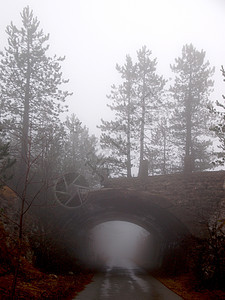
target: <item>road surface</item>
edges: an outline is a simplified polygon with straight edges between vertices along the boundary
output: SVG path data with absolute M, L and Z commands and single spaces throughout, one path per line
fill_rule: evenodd
M 115 267 L 107 268 L 105 272 L 99 273 L 95 275 L 92 283 L 91 283 L 81 292 L 73 299 L 78 300 L 152 300 L 150 299 L 159 300 L 181 300 L 182 298 L 177 295 L 167 288 L 161 283 L 157 280 L 142 270 L 137 268 L 138 269 L 126 269 Z

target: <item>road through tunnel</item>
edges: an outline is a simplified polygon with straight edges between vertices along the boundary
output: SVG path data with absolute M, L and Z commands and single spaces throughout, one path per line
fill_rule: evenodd
M 113 189 L 109 188 L 90 192 L 88 197 L 88 201 L 79 209 L 70 209 L 65 212 L 65 220 L 63 224 L 63 239 L 71 250 L 71 254 L 77 258 L 83 263 L 87 265 L 93 265 L 101 267 L 105 264 L 104 257 L 97 261 L 94 252 L 89 251 L 93 244 L 91 240 L 91 234 L 96 227 L 102 224 L 113 221 L 126 222 L 139 226 L 144 231 L 150 233 L 145 251 L 144 258 L 140 259 L 143 253 L 138 256 L 137 263 L 146 268 L 151 269 L 159 268 L 170 250 L 175 248 L 190 234 L 184 223 L 168 210 L 172 203 L 161 197 L 145 192 L 128 189 Z M 111 243 L 117 243 L 115 250 L 119 248 L 119 243 L 123 243 L 123 240 L 111 241 Z

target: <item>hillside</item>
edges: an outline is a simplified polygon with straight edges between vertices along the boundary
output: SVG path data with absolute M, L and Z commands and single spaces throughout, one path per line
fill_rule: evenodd
M 16 287 L 15 299 L 70 299 L 78 292 L 83 289 L 85 285 L 91 281 L 93 274 L 87 271 L 79 270 L 75 272 L 51 274 L 40 270 L 32 265 L 35 260 L 33 251 L 26 233 L 23 240 L 23 247 L 20 259 L 20 264 L 18 280 Z M 19 259 L 17 246 L 18 244 L 18 226 L 16 225 L 18 218 L 18 211 L 19 203 L 14 193 L 9 188 L 4 188 L 0 193 L 0 299 L 9 299 L 13 284 L 14 274 Z M 30 223 L 32 219 L 31 215 L 26 217 L 26 223 Z

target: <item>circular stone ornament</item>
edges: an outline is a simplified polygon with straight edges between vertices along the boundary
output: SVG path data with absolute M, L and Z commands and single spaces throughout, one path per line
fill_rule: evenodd
M 54 192 L 55 198 L 60 205 L 66 208 L 72 209 L 81 207 L 87 200 L 89 191 L 89 186 L 86 180 L 81 174 L 75 172 L 71 172 L 65 174 L 57 180 L 55 185 L 54 188 Z

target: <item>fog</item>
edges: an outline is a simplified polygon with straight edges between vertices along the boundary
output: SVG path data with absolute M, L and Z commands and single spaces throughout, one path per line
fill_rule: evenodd
M 90 263 L 95 266 L 102 268 L 111 268 L 115 267 L 126 268 L 134 268 L 138 266 L 143 266 L 148 263 L 147 258 L 151 257 L 150 239 L 150 233 L 143 228 L 139 226 L 129 222 L 119 221 L 109 221 L 100 224 L 94 227 L 90 232 L 89 247 L 89 251 Z
M 225 238 L 224 233 L 224 170 L 225 158 L 225 84 L 224 36 L 225 20 L 225 0 L 15 0 L 8 0 L 1 4 L 0 19 L 0 145 L 0 229 L 6 246 L 0 259 L 1 273 L 12 281 L 12 291 L 5 290 L 11 293 L 11 299 L 18 298 L 22 285 L 25 291 L 29 287 L 36 293 L 33 283 L 37 279 L 41 290 L 43 277 L 49 281 L 52 289 L 56 286 L 51 280 L 56 279 L 59 290 L 50 295 L 43 290 L 39 299 L 43 297 L 61 299 L 64 293 L 61 289 L 61 274 L 64 278 L 65 293 L 81 290 L 91 279 L 94 272 L 95 290 L 79 299 L 180 299 L 150 275 L 151 271 L 169 277 L 189 274 L 189 282 L 195 291 L 204 285 L 224 289 Z M 66 280 L 76 285 L 71 289 Z M 37 278 L 32 274 L 37 266 Z M 9 222 L 9 233 L 4 226 Z
M 210 61 L 211 65 L 216 67 L 214 92 L 211 97 L 212 100 L 221 99 L 221 94 L 224 89 L 220 69 L 224 61 L 225 45 L 223 40 L 225 23 L 224 19 L 225 5 L 224 0 L 162 0 L 158 1 L 142 0 L 105 1 L 101 0 L 94 1 L 88 0 L 70 0 L 64 1 L 56 0 L 40 1 L 30 0 L 11 0 L 2 2 L 0 24 L 1 39 L 0 44 L 1 49 L 5 48 L 6 41 L 5 28 L 12 20 L 16 25 L 20 24 L 20 13 L 25 6 L 29 4 L 45 33 L 50 33 L 50 53 L 67 57 L 63 64 L 64 77 L 70 79 L 69 88 L 75 94 L 68 100 L 69 108 L 69 113 L 75 113 L 83 123 L 87 125 L 92 133 L 99 135 L 99 131 L 95 126 L 100 124 L 100 118 L 111 119 L 111 113 L 107 105 L 106 94 L 110 93 L 110 86 L 120 80 L 115 68 L 116 63 L 123 64 L 125 59 L 125 55 L 129 54 L 133 57 L 141 46 L 145 45 L 153 51 L 153 56 L 158 58 L 158 72 L 168 78 L 172 76 L 169 65 L 174 62 L 175 57 L 180 55 L 182 46 L 187 43 L 193 43 L 197 49 L 206 51 L 206 58 Z

